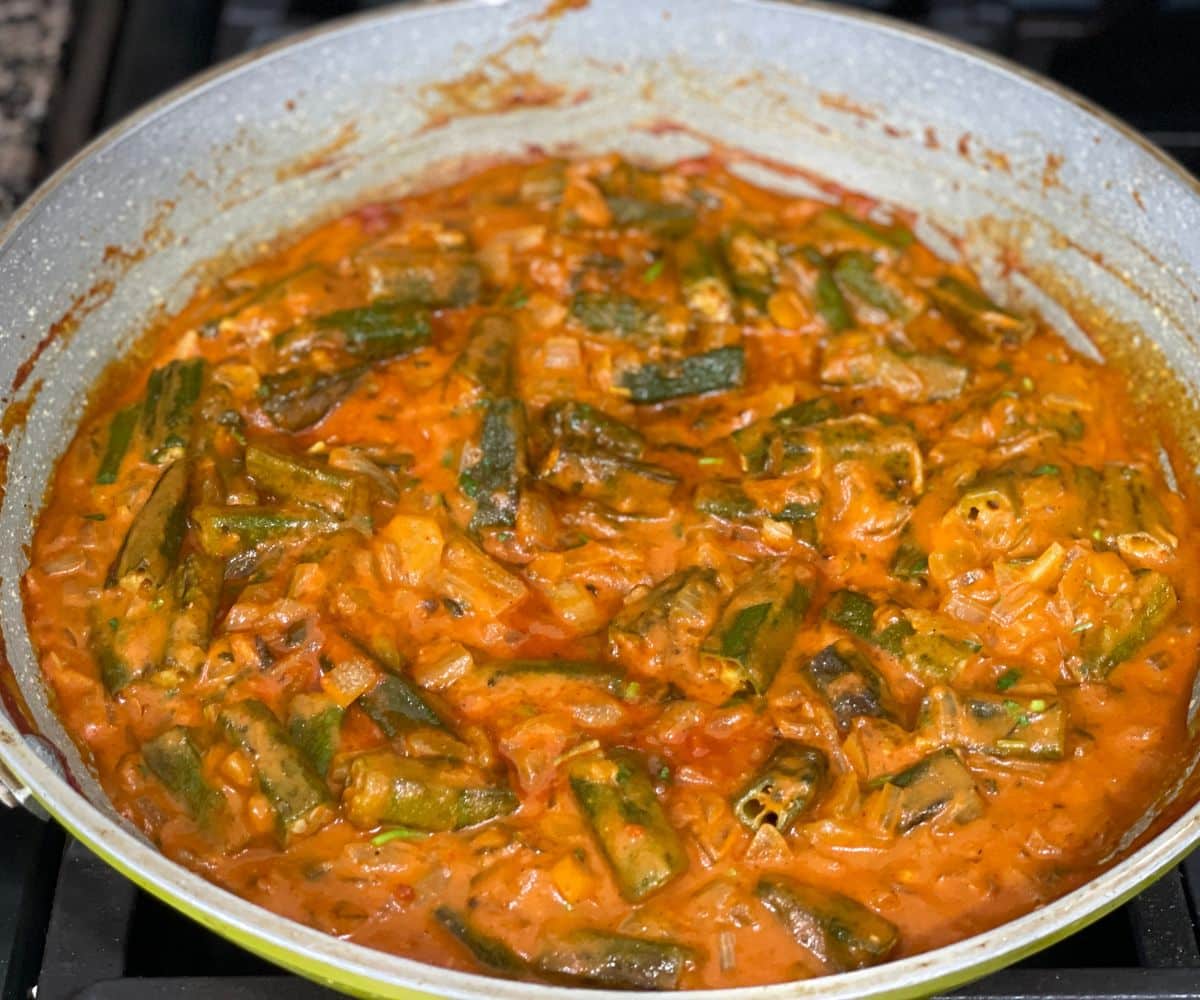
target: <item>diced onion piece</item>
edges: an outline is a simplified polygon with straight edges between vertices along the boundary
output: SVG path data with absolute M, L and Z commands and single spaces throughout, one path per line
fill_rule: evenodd
M 426 516 L 398 514 L 383 527 L 383 535 L 399 549 L 403 574 L 407 583 L 414 585 L 424 582 L 438 567 L 441 561 L 444 544 L 441 528 L 436 520 Z
M 468 673 L 475 663 L 471 652 L 458 642 L 437 642 L 422 648 L 412 669 L 413 680 L 422 687 L 433 690 L 444 690 L 452 685 Z
M 365 692 L 371 689 L 377 684 L 379 675 L 377 669 L 363 657 L 352 657 L 337 664 L 327 673 L 322 676 L 321 684 L 324 692 L 342 708 L 346 708 Z

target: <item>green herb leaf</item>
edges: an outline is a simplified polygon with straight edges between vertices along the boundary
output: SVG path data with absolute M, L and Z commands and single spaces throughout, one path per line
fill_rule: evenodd
M 998 679 L 996 683 L 996 687 L 998 691 L 1007 691 L 1018 683 L 1021 676 L 1020 671 L 1014 668 L 1010 668 L 1003 673 Z

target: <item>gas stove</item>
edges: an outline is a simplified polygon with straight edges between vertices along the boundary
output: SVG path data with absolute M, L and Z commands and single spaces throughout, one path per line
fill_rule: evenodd
M 146 998 L 181 1000 L 315 1000 L 335 993 L 284 973 L 203 929 L 141 891 L 55 827 L 21 811 L 0 810 L 0 1000 L 140 1000 Z M 1003 54 L 1074 88 L 1129 122 L 1200 175 L 1200 84 L 1194 55 L 1200 48 L 1200 0 L 868 0 L 857 5 L 911 21 Z M 22 134 L 36 135 L 27 177 L 0 182 L 16 194 L 67 158 L 94 134 L 169 87 L 212 64 L 332 17 L 379 5 L 370 0 L 53 0 L 71 14 L 56 91 L 39 131 L 23 119 Z M 953 994 L 979 998 L 1200 998 L 1200 851 L 1137 898 L 1061 943 Z

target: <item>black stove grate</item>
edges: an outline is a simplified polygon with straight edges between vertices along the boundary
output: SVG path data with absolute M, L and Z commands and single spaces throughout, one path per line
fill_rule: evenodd
M 6 857 L 0 868 L 0 1000 L 276 1000 L 319 1000 L 336 994 L 288 975 L 199 927 L 135 887 L 54 827 L 19 811 L 0 811 L 0 841 Z M 1200 0 L 860 0 L 859 5 L 923 24 L 1002 54 L 1061 81 L 1112 110 L 1200 174 L 1200 94 L 1194 53 L 1200 49 Z M 74 0 L 74 29 L 64 54 L 62 81 L 40 143 L 42 174 L 63 161 L 96 132 L 175 83 L 216 62 L 331 17 L 378 5 L 376 0 Z M 1031 1000 L 1105 998 L 1200 1000 L 1200 856 L 1199 852 L 1137 898 L 1082 931 L 1011 968 L 960 990 L 958 996 Z

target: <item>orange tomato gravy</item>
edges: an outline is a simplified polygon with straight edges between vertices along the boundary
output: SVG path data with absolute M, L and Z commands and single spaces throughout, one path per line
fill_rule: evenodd
M 921 952 L 984 930 L 1066 893 L 1112 862 L 1124 836 L 1181 774 L 1197 650 L 1198 538 L 1190 501 L 1164 482 L 1154 433 L 1131 407 L 1122 374 L 1077 354 L 1051 329 L 990 302 L 969 270 L 939 258 L 867 198 L 834 205 L 759 189 L 706 159 L 655 171 L 604 158 L 503 164 L 442 189 L 358 209 L 205 289 L 106 380 L 56 469 L 23 582 L 28 624 L 56 709 L 118 809 L 173 859 L 267 909 L 346 939 L 442 966 L 563 982 L 698 988 L 784 982 Z M 806 781 L 766 775 L 780 750 L 817 764 Z M 838 905 L 854 947 L 833 941 Z

